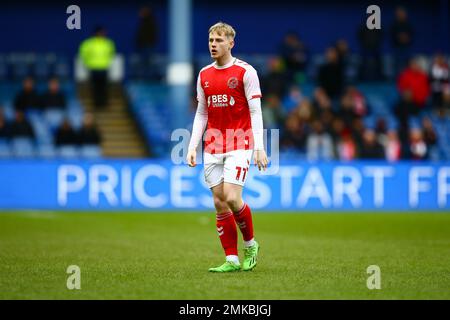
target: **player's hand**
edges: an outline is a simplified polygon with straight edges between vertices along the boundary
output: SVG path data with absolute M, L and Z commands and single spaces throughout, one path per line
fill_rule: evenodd
M 254 155 L 254 164 L 258 166 L 258 170 L 261 171 L 261 169 L 266 170 L 268 163 L 268 159 L 265 150 L 255 150 Z
M 196 150 L 189 150 L 186 158 L 187 162 L 190 167 L 195 167 L 196 165 Z

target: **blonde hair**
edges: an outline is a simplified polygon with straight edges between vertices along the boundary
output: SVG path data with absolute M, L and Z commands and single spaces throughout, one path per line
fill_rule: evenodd
M 232 26 L 223 22 L 219 22 L 210 27 L 209 31 L 209 35 L 210 34 L 214 32 L 219 34 L 220 35 L 224 34 L 225 36 L 229 38 L 234 39 L 236 35 L 236 32 Z

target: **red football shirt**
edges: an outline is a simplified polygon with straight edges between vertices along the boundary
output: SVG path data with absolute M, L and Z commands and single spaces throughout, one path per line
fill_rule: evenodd
M 238 59 L 234 58 L 229 64 L 219 67 L 214 63 L 205 67 L 200 71 L 197 82 L 197 99 L 204 102 L 207 108 L 208 118 L 207 129 L 205 139 L 205 152 L 210 153 L 224 153 L 235 150 L 242 149 L 253 149 L 253 135 L 248 101 L 262 96 L 256 70 L 250 65 Z

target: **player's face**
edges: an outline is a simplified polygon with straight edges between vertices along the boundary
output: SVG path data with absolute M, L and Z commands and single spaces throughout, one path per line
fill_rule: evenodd
M 214 32 L 209 34 L 209 47 L 210 53 L 212 58 L 217 60 L 226 55 L 231 53 L 231 49 L 232 49 L 234 45 L 234 41 L 223 34 L 219 34 Z

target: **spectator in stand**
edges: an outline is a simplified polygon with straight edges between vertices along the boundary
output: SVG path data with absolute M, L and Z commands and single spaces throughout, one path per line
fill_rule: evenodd
M 65 118 L 62 123 L 60 127 L 57 129 L 55 137 L 55 142 L 56 146 L 60 147 L 61 146 L 73 146 L 77 145 L 79 141 L 77 135 L 75 131 L 70 123 L 67 118 Z
M 66 107 L 66 98 L 64 94 L 60 89 L 60 84 L 58 79 L 57 78 L 53 78 L 49 80 L 48 85 L 48 90 L 42 96 L 42 100 L 41 98 L 43 108 L 46 109 L 54 108 L 64 110 Z
M 336 116 L 340 117 L 344 122 L 346 128 L 350 128 L 355 119 L 363 117 L 367 113 L 367 109 L 366 102 L 364 97 L 355 87 L 351 86 L 346 89 L 345 93 L 341 96 L 339 110 L 336 112 Z
M 320 115 L 319 119 L 323 126 L 324 131 L 330 134 L 332 131 L 332 127 L 333 121 L 335 117 L 333 112 L 329 110 L 327 110 Z
M 307 138 L 307 159 L 311 161 L 324 160 L 331 160 L 333 157 L 333 144 L 331 136 L 324 130 L 323 126 L 321 121 L 317 120 L 312 123 L 312 132 Z
M 8 139 L 10 136 L 10 125 L 4 116 L 3 108 L 2 110 L 0 107 L 0 139 Z
M 446 88 L 448 89 L 444 90 L 443 95 L 441 106 L 437 109 L 441 109 L 445 112 L 449 112 L 450 110 L 450 88 Z
M 139 16 L 138 28 L 137 29 L 135 41 L 137 51 L 140 56 L 142 63 L 142 67 L 144 74 L 150 76 L 151 79 L 155 79 L 158 75 L 156 73 L 154 69 L 153 62 L 153 58 L 154 48 L 158 41 L 158 26 L 154 15 L 151 7 L 145 6 L 140 9 L 138 14 Z
M 385 152 L 382 145 L 378 142 L 377 137 L 375 131 L 374 131 L 370 129 L 366 129 L 363 136 L 363 141 L 360 152 L 360 158 L 363 159 L 384 159 L 385 157 Z
M 358 117 L 356 113 L 355 112 L 354 102 L 352 97 L 349 91 L 347 91 L 341 98 L 339 110 L 338 109 L 337 116 L 340 118 L 344 121 L 345 127 L 349 128 L 352 124 L 354 120 L 354 119 Z
M 351 134 L 357 146 L 357 149 L 361 151 L 364 138 L 363 140 L 364 133 L 366 130 L 364 122 L 362 118 L 356 118 L 353 122 L 352 126 L 350 129 Z
M 340 39 L 336 41 L 335 46 L 337 52 L 338 58 L 338 62 L 340 66 L 343 73 L 343 77 L 347 80 L 347 76 L 349 75 L 350 61 L 350 51 L 348 43 L 345 39 Z
M 394 59 L 395 65 L 396 75 L 405 68 L 405 63 L 409 60 L 410 56 L 410 50 L 413 40 L 414 33 L 413 28 L 408 19 L 408 15 L 404 7 L 397 7 L 395 13 L 395 18 L 391 26 L 390 30 L 392 42 L 392 46 L 394 51 Z
M 331 100 L 324 89 L 320 87 L 319 87 L 315 89 L 314 94 L 313 106 L 314 108 L 314 113 L 318 115 L 319 116 L 324 112 L 328 111 L 332 111 L 333 107 L 332 101 Z
M 16 96 L 14 100 L 14 106 L 16 111 L 22 111 L 24 112 L 31 108 L 39 109 L 41 106 L 41 102 L 39 96 L 35 90 L 33 78 L 28 77 L 23 80 L 22 89 Z
M 357 150 L 356 144 L 349 132 L 345 132 L 339 140 L 336 147 L 337 151 L 338 158 L 341 160 L 346 161 L 350 161 L 356 158 Z
M 24 112 L 20 110 L 19 110 L 15 112 L 15 119 L 11 125 L 11 138 L 29 138 L 34 139 L 35 135 L 33 128 L 30 123 L 26 118 Z
M 329 132 L 333 140 L 333 144 L 335 147 L 334 153 L 338 155 L 339 153 L 337 149 L 336 149 L 340 141 L 341 141 L 345 134 L 349 133 L 350 135 L 350 130 L 347 129 L 344 122 L 339 116 L 333 118 L 331 126 L 330 132 Z
M 84 145 L 95 145 L 99 146 L 101 142 L 101 136 L 96 126 L 93 115 L 90 113 L 86 113 L 83 119 L 83 123 L 81 128 L 80 129 L 78 134 L 79 136 L 79 141 L 78 139 L 79 144 Z
M 383 33 L 382 29 L 368 29 L 365 21 L 360 27 L 358 33 L 358 40 L 360 48 L 361 56 L 361 61 L 359 73 L 359 79 L 363 81 L 377 81 L 382 79 L 382 73 L 381 50 L 383 37 Z
M 297 33 L 293 31 L 289 31 L 285 36 L 281 45 L 280 51 L 280 55 L 282 58 L 285 65 L 288 76 L 290 82 L 298 84 L 302 82 L 308 59 L 308 51 L 304 44 L 300 39 Z
M 431 119 L 429 117 L 425 117 L 422 119 L 423 137 L 423 138 L 427 146 L 428 153 L 427 158 L 428 158 L 432 160 L 438 160 L 439 157 L 437 147 L 437 139 L 438 141 L 437 135 L 432 123 Z
M 277 129 L 281 127 L 284 122 L 285 117 L 283 107 L 281 103 L 280 97 L 274 94 L 268 95 L 263 103 L 264 107 L 262 109 L 262 113 L 264 122 L 264 126 L 268 129 Z
M 386 139 L 387 130 L 387 126 L 386 119 L 383 117 L 379 117 L 376 119 L 375 126 L 375 131 L 379 138 L 382 139 Z
M 290 149 L 294 149 L 298 151 L 304 152 L 305 148 L 306 139 L 307 131 L 305 123 L 301 121 L 294 111 L 287 117 L 285 121 L 285 127 L 281 139 L 281 146 L 283 150 Z
M 364 95 L 354 86 L 351 86 L 347 87 L 347 94 L 351 97 L 353 105 L 354 112 L 358 117 L 362 117 L 366 115 L 368 113 L 368 109 L 366 101 Z
M 339 97 L 342 92 L 344 85 L 344 77 L 342 68 L 339 62 L 339 57 L 336 48 L 331 47 L 326 50 L 326 62 L 319 68 L 318 77 L 318 85 L 325 90 L 327 94 L 331 99 L 335 99 Z
M 440 107 L 442 103 L 443 99 L 443 91 L 450 89 L 450 74 L 449 67 L 445 59 L 445 58 L 442 54 L 438 54 L 434 57 L 430 72 L 430 78 L 432 94 L 432 105 L 434 109 Z
M 428 77 L 427 75 L 421 68 L 418 61 L 415 59 L 411 59 L 409 66 L 399 75 L 397 86 L 401 95 L 406 91 L 410 91 L 412 94 L 412 101 L 421 111 L 425 106 L 430 93 L 430 89 Z
M 266 76 L 262 78 L 262 85 L 263 91 L 265 95 L 269 95 L 274 94 L 280 97 L 284 97 L 286 94 L 286 89 L 289 85 L 288 77 L 284 71 L 283 66 L 282 59 L 276 57 L 269 59 L 268 64 L 268 72 Z
M 410 116 L 416 116 L 418 115 L 420 110 L 416 104 L 412 102 L 412 93 L 410 90 L 406 90 L 402 92 L 399 100 L 394 108 L 394 112 L 400 124 L 407 122 Z
M 412 103 L 412 95 L 411 91 L 407 90 L 401 94 L 401 97 L 394 109 L 395 114 L 398 120 L 399 128 L 399 137 L 401 142 L 402 148 L 402 154 L 406 156 L 409 152 L 408 150 L 409 140 L 409 120 L 411 116 L 415 116 L 419 114 L 419 109 L 416 104 Z
M 409 151 L 410 159 L 415 160 L 422 160 L 427 159 L 428 155 L 428 150 L 427 145 L 423 138 L 423 134 L 420 128 L 412 128 L 410 131 L 410 136 Z
M 400 160 L 401 156 L 402 148 L 401 143 L 395 130 L 389 130 L 387 133 L 386 137 L 385 146 L 385 155 L 387 160 L 392 162 Z
M 309 124 L 313 118 L 314 117 L 313 108 L 311 103 L 309 99 L 304 99 L 294 110 L 294 111 L 301 121 L 307 124 Z

